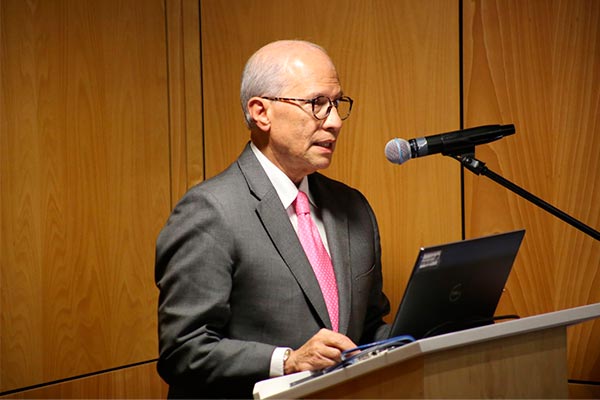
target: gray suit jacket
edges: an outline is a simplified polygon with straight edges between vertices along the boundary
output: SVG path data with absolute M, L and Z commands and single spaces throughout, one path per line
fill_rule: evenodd
M 268 378 L 271 356 L 275 346 L 299 348 L 321 328 L 331 328 L 326 306 L 317 281 L 279 197 L 248 145 L 236 162 L 219 175 L 194 187 L 180 200 L 157 240 L 155 278 L 160 291 L 158 312 L 160 355 L 157 370 L 170 386 L 170 397 L 252 397 L 251 389 L 256 381 Z M 316 173 L 309 176 L 310 190 L 322 215 L 338 284 L 340 310 L 338 330 L 357 343 L 365 343 L 386 337 L 388 329 L 381 318 L 389 312 L 389 303 L 382 291 L 379 232 L 373 211 L 361 192 Z

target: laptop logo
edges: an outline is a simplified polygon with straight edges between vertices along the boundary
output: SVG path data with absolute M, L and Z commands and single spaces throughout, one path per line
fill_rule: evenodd
M 454 302 L 458 301 L 462 296 L 463 290 L 462 283 L 459 283 L 452 287 L 449 294 L 449 301 L 453 303 Z

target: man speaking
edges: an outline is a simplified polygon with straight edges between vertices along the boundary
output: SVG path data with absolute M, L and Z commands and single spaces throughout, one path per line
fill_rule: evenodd
M 386 337 L 389 329 L 382 319 L 389 311 L 389 302 L 382 290 L 381 254 L 378 227 L 373 211 L 361 192 L 317 173 L 331 164 L 344 119 L 350 116 L 353 100 L 343 93 L 337 72 L 330 58 L 321 47 L 305 41 L 277 41 L 262 47 L 249 59 L 242 75 L 241 101 L 251 139 L 237 160 L 219 175 L 192 188 L 178 203 L 157 241 L 155 278 L 160 292 L 158 309 L 160 354 L 157 371 L 170 386 L 169 396 L 173 398 L 252 397 L 253 383 L 267 378 L 300 371 L 321 369 L 339 363 L 342 351 Z

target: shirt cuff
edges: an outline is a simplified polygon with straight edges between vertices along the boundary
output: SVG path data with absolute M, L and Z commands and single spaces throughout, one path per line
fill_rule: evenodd
M 284 369 L 283 360 L 285 352 L 290 348 L 284 347 L 276 347 L 272 354 L 270 366 L 270 377 L 276 377 L 284 375 Z

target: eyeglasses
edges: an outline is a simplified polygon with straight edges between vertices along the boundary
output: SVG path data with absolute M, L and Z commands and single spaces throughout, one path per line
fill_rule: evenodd
M 354 100 L 347 96 L 343 96 L 337 99 L 332 100 L 325 96 L 318 96 L 312 99 L 284 98 L 286 97 L 271 97 L 263 96 L 261 98 L 273 101 L 280 101 L 282 102 L 299 101 L 312 104 L 312 113 L 317 120 L 323 120 L 328 117 L 333 107 L 335 107 L 341 120 L 345 120 L 350 114 Z

